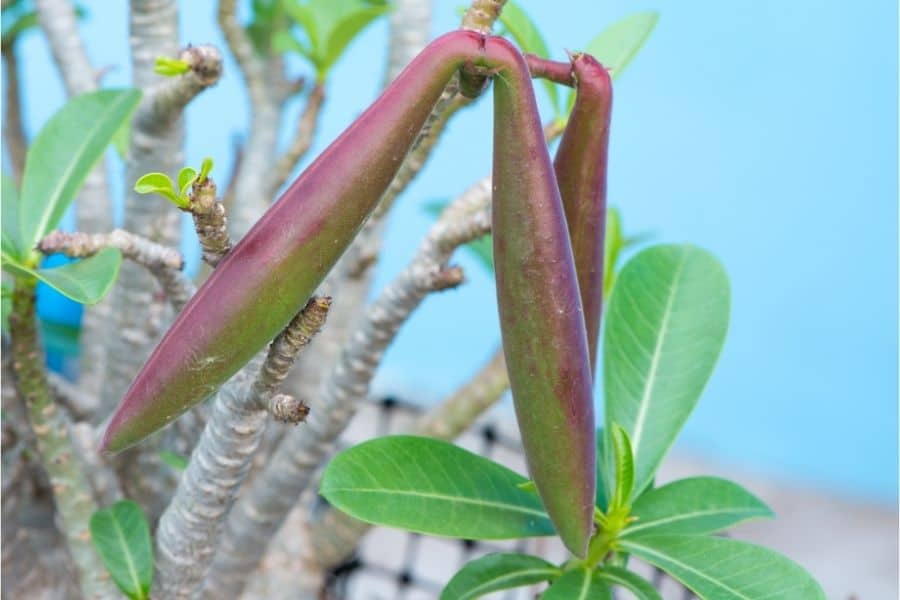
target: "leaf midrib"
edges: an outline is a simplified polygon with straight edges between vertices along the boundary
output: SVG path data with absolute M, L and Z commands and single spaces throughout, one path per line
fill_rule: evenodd
M 113 514 L 112 522 L 118 539 L 123 550 L 123 554 L 126 562 L 129 574 L 132 580 L 137 598 L 142 599 L 145 597 L 137 570 L 132 558 L 124 533 L 117 518 Z
M 642 556 L 641 552 L 657 558 L 662 558 L 671 563 L 687 571 L 692 573 L 718 587 L 727 591 L 744 600 L 753 600 L 752 598 L 743 594 L 727 585 L 723 582 L 713 578 L 676 559 L 670 555 L 659 552 L 650 547 L 628 540 L 622 540 L 623 547 L 637 548 L 640 550 L 636 554 L 646 559 L 646 556 Z M 667 571 L 669 569 L 662 569 Z
M 639 452 L 650 402 L 659 366 L 663 342 L 667 335 L 673 304 L 687 257 L 687 251 L 682 251 L 678 265 L 672 278 L 672 282 L 668 290 L 668 296 L 659 332 L 654 349 L 649 372 L 645 384 L 632 435 L 632 452 L 634 457 L 639 457 Z M 643 489 L 643 480 L 639 486 L 632 489 Z
M 626 537 L 649 527 L 653 528 L 668 524 L 690 519 L 714 515 L 731 513 L 740 516 L 746 516 L 765 515 L 767 511 L 757 508 L 745 508 L 737 509 L 733 508 L 727 509 L 718 508 L 686 513 L 682 513 L 668 517 L 651 521 L 643 521 L 629 527 L 622 531 L 621 536 Z
M 467 600 L 471 598 L 476 598 L 483 594 L 482 590 L 498 583 L 519 577 L 531 575 L 538 575 L 547 574 L 548 578 L 559 574 L 559 570 L 546 567 L 544 568 L 538 568 L 528 569 L 511 572 L 505 574 L 486 581 L 468 590 L 467 595 L 461 596 L 460 600 Z
M 321 490 L 328 494 L 344 492 L 356 494 L 362 493 L 367 494 L 417 497 L 433 499 L 463 504 L 496 508 L 539 517 L 545 519 L 549 518 L 545 512 L 517 505 L 494 501 L 480 500 L 431 492 L 425 492 L 401 490 L 386 490 L 378 488 L 338 487 L 332 487 Z

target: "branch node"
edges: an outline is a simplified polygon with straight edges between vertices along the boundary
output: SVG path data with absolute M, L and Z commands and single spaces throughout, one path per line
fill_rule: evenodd
M 272 396 L 268 402 L 268 410 L 275 420 L 285 423 L 296 425 L 306 420 L 310 410 L 309 406 L 303 401 L 292 396 L 280 393 Z

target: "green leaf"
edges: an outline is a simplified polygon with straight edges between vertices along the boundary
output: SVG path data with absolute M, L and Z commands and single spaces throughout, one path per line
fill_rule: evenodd
M 302 44 L 297 43 L 304 49 L 300 52 L 310 58 L 314 55 L 319 53 L 321 47 L 318 27 L 315 17 L 309 7 L 302 4 L 297 0 L 283 0 L 282 5 L 285 11 L 291 20 L 303 29 L 309 41 L 309 49 L 303 48 Z
M 148 522 L 139 505 L 132 500 L 123 500 L 106 509 L 97 511 L 90 519 L 90 530 L 93 543 L 114 581 L 125 595 L 134 600 L 148 600 L 153 574 L 153 555 Z
M 541 600 L 613 600 L 612 592 L 606 582 L 595 578 L 590 570 L 582 566 L 566 572 L 558 579 L 540 596 Z
M 618 21 L 607 28 L 587 44 L 585 51 L 593 56 L 609 70 L 613 79 L 617 79 L 630 63 L 647 40 L 654 29 L 659 19 L 659 12 L 643 12 L 630 15 Z M 574 92 L 569 95 L 567 113 L 571 111 L 575 96 Z
M 23 179 L 19 217 L 21 241 L 24 249 L 34 248 L 35 243 L 56 227 L 92 168 L 100 159 L 116 133 L 138 105 L 141 95 L 139 89 L 105 90 L 81 95 L 70 100 L 50 119 L 37 136 L 28 151 Z
M 112 143 L 115 150 L 119 157 L 123 160 L 127 158 L 130 143 L 131 133 L 131 126 L 130 121 L 124 121 L 113 137 Z
M 601 428 L 597 430 L 596 436 L 597 454 L 595 463 L 596 467 L 596 493 L 595 506 L 605 513 L 609 507 L 609 499 L 612 495 L 611 489 L 614 484 L 611 478 L 607 476 L 606 443 L 604 429 Z
M 605 582 L 609 584 L 622 587 L 627 589 L 633 593 L 637 600 L 662 600 L 662 597 L 653 585 L 638 574 L 621 567 L 607 565 L 595 571 L 594 578 Z
M 91 257 L 50 269 L 39 269 L 30 273 L 59 292 L 77 302 L 85 304 L 94 304 L 100 301 L 112 286 L 117 276 L 122 260 L 121 252 L 112 248 L 106 248 Z
M 177 177 L 178 184 L 179 196 L 182 202 L 187 195 L 187 193 L 193 183 L 198 177 L 197 171 L 190 167 L 183 167 L 180 171 Z
M 510 1 L 504 6 L 500 16 L 500 21 L 506 28 L 508 32 L 523 52 L 533 54 L 543 58 L 549 58 L 550 54 L 546 44 L 536 24 L 517 2 Z M 554 112 L 558 117 L 560 110 L 557 85 L 548 80 L 542 79 L 541 82 L 547 94 Z
M 632 537 L 663 534 L 708 534 L 723 530 L 750 519 L 772 517 L 773 513 L 765 503 L 736 483 L 715 477 L 695 477 L 677 481 L 646 492 L 635 500 L 630 514 L 638 519 L 621 532 L 621 537 Z
M 362 521 L 428 534 L 465 539 L 504 539 L 553 535 L 554 530 L 537 496 L 517 488 L 527 479 L 502 466 L 444 441 L 412 436 L 389 436 L 372 440 L 341 452 L 327 466 L 322 479 L 320 493 L 337 508 Z
M 198 176 L 198 179 L 201 183 L 206 181 L 214 165 L 213 159 L 210 157 L 205 157 L 202 162 L 200 172 Z
M 649 37 L 658 22 L 659 14 L 655 12 L 645 12 L 630 15 L 618 21 L 609 27 L 587 44 L 586 52 L 592 55 L 608 69 L 613 77 L 617 77 L 630 63 Z
M 477 598 L 492 592 L 535 584 L 545 581 L 549 581 L 559 576 L 562 572 L 560 568 L 538 557 L 516 553 L 496 553 L 487 555 L 469 562 L 453 576 L 441 593 L 440 600 L 468 600 Z
M 180 59 L 176 59 L 160 56 L 155 59 L 154 72 L 160 75 L 168 77 L 175 77 L 187 73 L 191 67 L 186 61 Z
M 334 65 L 354 38 L 364 29 L 376 19 L 389 11 L 389 5 L 378 5 L 360 9 L 347 15 L 337 22 L 328 36 L 322 62 L 320 66 L 323 75 Z
M 274 52 L 278 53 L 295 52 L 305 57 L 313 62 L 314 57 L 310 50 L 306 47 L 288 31 L 279 31 L 272 37 L 272 48 Z
M 188 459 L 181 455 L 171 451 L 164 450 L 159 452 L 159 458 L 166 464 L 175 470 L 182 471 L 187 467 Z
M 792 561 L 768 549 L 737 540 L 718 537 L 671 535 L 660 535 L 620 540 L 621 547 L 649 563 L 667 572 L 702 598 L 720 600 L 823 600 L 827 597 L 816 581 L 801 567 Z
M 14 258 L 21 258 L 24 253 L 20 245 L 18 226 L 19 197 L 13 178 L 5 173 L 0 178 L 2 185 L 0 189 L 0 204 L 2 204 L 2 214 L 0 218 L 2 222 L 2 251 Z
M 4 248 L 2 252 L 2 269 L 8 273 L 16 277 L 23 277 L 27 279 L 36 278 L 36 273 L 29 267 L 24 264 L 20 259 L 8 254 Z
M 631 445 L 627 432 L 617 424 L 613 423 L 610 431 L 615 464 L 615 487 L 611 504 L 613 508 L 623 508 L 628 507 L 632 492 L 634 480 L 634 463 Z
M 646 488 L 699 398 L 712 372 L 726 337 L 730 299 L 729 283 L 722 265 L 708 252 L 690 245 L 659 245 L 643 250 L 630 260 L 619 274 L 608 305 L 604 330 L 603 353 L 603 376 L 605 396 L 605 420 L 607 428 L 613 423 L 619 423 L 629 435 L 633 451 L 635 470 L 634 497 Z
M 164 173 L 153 172 L 143 175 L 135 182 L 134 187 L 135 192 L 142 194 L 156 193 L 162 196 L 180 208 L 188 208 L 189 202 L 181 196 L 173 181 Z M 184 172 L 183 168 L 179 176 L 179 180 Z

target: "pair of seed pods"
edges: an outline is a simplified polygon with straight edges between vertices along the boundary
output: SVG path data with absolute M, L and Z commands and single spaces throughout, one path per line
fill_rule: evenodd
M 464 30 L 442 36 L 425 48 L 371 106 L 319 156 L 223 260 L 178 317 L 131 386 L 109 423 L 101 449 L 114 453 L 138 442 L 215 392 L 283 329 L 305 303 L 357 234 L 396 173 L 447 82 L 462 69 L 480 69 L 494 75 L 493 239 L 497 289 L 504 351 L 530 475 L 564 543 L 576 555 L 583 556 L 592 530 L 595 483 L 595 449 L 592 386 L 602 296 L 606 169 L 611 93 L 609 73 L 589 55 L 574 55 L 568 68 L 577 88 L 576 101 L 553 164 L 549 158 L 527 64 L 520 52 L 505 39 Z

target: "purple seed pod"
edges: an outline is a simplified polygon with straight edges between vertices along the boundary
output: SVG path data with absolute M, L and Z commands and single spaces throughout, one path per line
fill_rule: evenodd
M 612 100 L 612 89 L 609 73 L 596 59 L 586 54 L 577 54 L 572 57 L 572 66 L 576 87 L 576 100 L 557 152 L 554 165 L 567 221 L 578 278 L 590 351 L 592 373 L 596 367 L 597 345 L 602 307 L 608 147 Z
M 100 449 L 114 453 L 140 441 L 212 394 L 282 330 L 313 293 L 361 228 L 394 176 L 448 80 L 466 60 L 477 55 L 484 36 L 474 32 L 458 31 L 442 36 L 430 44 L 355 122 L 348 127 L 306 170 L 228 254 L 174 322 L 128 390 L 107 427 Z
M 513 398 L 530 474 L 558 533 L 569 550 L 577 556 L 584 556 L 592 532 L 595 488 L 595 441 L 591 370 L 584 318 L 573 256 L 560 194 L 544 138 L 528 69 L 522 56 L 505 39 L 488 37 L 485 53 L 492 66 L 503 67 L 494 79 L 494 119 L 493 222 L 494 256 L 502 337 Z

